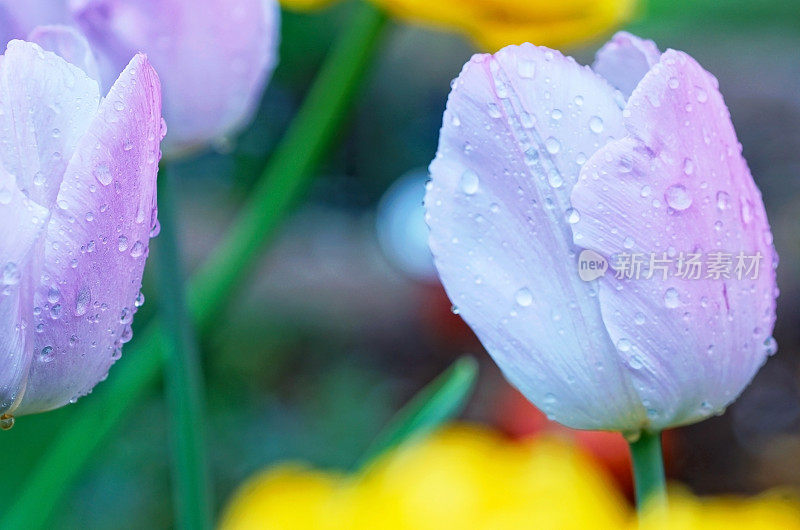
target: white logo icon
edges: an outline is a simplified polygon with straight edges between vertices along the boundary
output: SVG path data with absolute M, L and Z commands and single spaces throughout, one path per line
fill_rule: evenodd
M 592 250 L 584 250 L 579 254 L 578 265 L 578 269 L 579 277 L 584 281 L 592 281 L 604 275 L 608 268 L 608 262 L 603 256 Z

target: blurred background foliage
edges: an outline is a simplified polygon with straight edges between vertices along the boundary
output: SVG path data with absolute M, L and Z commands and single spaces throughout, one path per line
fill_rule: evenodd
M 207 426 L 217 509 L 246 478 L 268 465 L 285 460 L 301 460 L 322 469 L 343 470 L 353 466 L 394 411 L 461 354 L 473 353 L 481 363 L 482 377 L 465 414 L 468 419 L 499 427 L 514 437 L 552 428 L 514 395 L 467 328 L 461 323 L 438 285 L 409 277 L 381 252 L 375 230 L 376 206 L 390 185 L 409 171 L 424 170 L 434 154 L 450 81 L 475 49 L 463 37 L 397 23 L 390 29 L 348 126 L 341 131 L 337 147 L 321 168 L 309 197 L 285 224 L 258 269 L 202 347 L 208 402 Z M 669 434 L 668 473 L 698 493 L 756 492 L 776 485 L 800 485 L 800 364 L 800 304 L 800 238 L 797 221 L 800 210 L 800 2 L 793 0 L 649 0 L 625 29 L 655 40 L 661 48 L 673 47 L 689 52 L 718 77 L 753 174 L 762 191 L 781 258 L 777 337 L 780 350 L 726 415 Z M 221 140 L 215 147 L 172 168 L 178 179 L 181 233 L 189 269 L 200 263 L 223 234 L 295 112 L 337 33 L 346 26 L 353 3 L 345 2 L 313 14 L 284 13 L 280 64 L 253 124 L 238 137 Z M 163 391 L 155 386 L 102 449 L 58 513 L 58 528 L 168 528 L 172 519 Z M 0 495 L 10 499 L 37 457 L 47 451 L 61 427 L 81 404 L 20 420 L 0 441 L 6 455 Z M 626 482 L 624 443 L 589 437 L 585 443 Z M 571 51 L 581 62 L 590 63 L 597 45 Z M 135 323 L 140 327 L 148 318 L 144 310 Z M 152 279 L 146 278 L 145 296 L 152 292 Z

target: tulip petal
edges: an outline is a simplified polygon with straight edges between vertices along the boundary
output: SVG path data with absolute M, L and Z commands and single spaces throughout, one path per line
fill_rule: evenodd
M 70 63 L 84 71 L 91 79 L 100 82 L 99 72 L 96 60 L 87 40 L 76 30 L 68 26 L 58 25 L 50 25 L 36 27 L 29 35 L 27 40 L 38 44 L 44 49 L 55 53 Z
M 37 26 L 55 24 L 69 24 L 68 0 L 0 0 L 0 40 L 5 43 L 13 39 L 23 39 Z
M 642 39 L 627 32 L 622 31 L 615 34 L 613 38 L 598 51 L 593 66 L 594 71 L 605 78 L 627 98 L 628 98 L 644 76 L 659 60 L 661 54 L 654 41 Z
M 164 113 L 171 129 L 165 141 L 164 149 L 169 155 L 189 149 L 229 133 L 249 120 L 261 96 L 263 86 L 274 68 L 277 56 L 279 9 L 275 0 L 240 0 L 232 4 L 229 0 L 198 0 L 191 2 L 172 0 L 81 0 L 75 10 L 76 20 L 98 52 L 103 71 L 115 73 L 120 71 L 134 53 L 141 50 L 146 53 L 162 79 L 164 95 Z
M 41 252 L 41 245 L 37 244 L 49 217 L 49 211 L 27 198 L 17 187 L 13 176 L 0 166 L 0 334 L 0 413 L 5 413 L 14 406 L 23 389 L 33 351 L 33 326 L 31 320 L 33 312 L 33 291 L 35 281 L 38 277 L 35 256 Z
M 101 104 L 98 112 L 68 165 L 46 236 L 44 270 L 33 301 L 40 311 L 36 319 L 44 324 L 44 332 L 35 334 L 38 357 L 32 363 L 27 391 L 17 411 L 21 414 L 38 412 L 58 407 L 86 393 L 107 374 L 109 368 L 119 355 L 121 345 L 130 338 L 130 323 L 135 311 L 150 235 L 156 221 L 156 176 L 162 130 L 160 111 L 160 88 L 157 75 L 144 56 L 139 53 L 128 65 Z
M 53 205 L 66 167 L 78 141 L 85 132 L 97 110 L 100 98 L 98 85 L 81 70 L 35 44 L 14 40 L 9 43 L 0 68 L 0 138 L 0 158 L 7 170 L 16 176 L 18 188 L 33 200 L 46 207 Z
M 622 253 L 680 257 L 680 253 L 725 253 L 763 256 L 758 277 L 708 278 L 705 266 L 700 279 L 681 279 L 672 269 L 665 280 L 659 272 L 649 279 L 618 279 L 607 273 L 600 282 L 600 300 L 603 318 L 647 409 L 651 427 L 658 429 L 697 421 L 723 409 L 740 393 L 775 347 L 770 335 L 775 321 L 775 257 L 771 236 L 761 197 L 752 179 L 715 78 L 684 53 L 668 49 L 634 91 L 625 110 L 628 137 L 610 143 L 595 154 L 581 171 L 581 179 L 572 192 L 572 203 L 582 219 L 572 227 L 577 245 L 596 251 L 609 258 Z
M 464 68 L 449 97 L 437 155 L 430 168 L 432 179 L 425 198 L 431 246 L 442 282 L 451 299 L 510 381 L 552 418 L 576 428 L 633 429 L 645 421 L 644 410 L 617 357 L 602 320 L 594 284 L 581 282 L 575 269 L 576 253 L 568 221 L 570 191 L 586 158 L 612 138 L 624 136 L 620 106 L 614 90 L 601 77 L 558 52 L 529 45 L 507 47 L 493 56 L 477 55 Z

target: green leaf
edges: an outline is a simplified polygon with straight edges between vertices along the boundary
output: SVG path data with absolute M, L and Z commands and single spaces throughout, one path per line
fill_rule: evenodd
M 478 373 L 478 365 L 474 358 L 465 356 L 461 358 L 424 388 L 404 407 L 398 412 L 369 448 L 356 467 L 360 469 L 366 466 L 380 455 L 405 442 L 426 435 L 447 421 L 458 415 L 463 409 L 475 385 Z

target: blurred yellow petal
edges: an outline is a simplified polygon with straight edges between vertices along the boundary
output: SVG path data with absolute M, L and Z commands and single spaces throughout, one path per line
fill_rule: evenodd
M 324 8 L 338 0 L 280 0 L 281 5 L 286 8 L 295 11 L 306 11 Z
M 444 430 L 420 443 L 406 447 L 385 458 L 367 471 L 357 487 L 357 505 L 354 528 L 375 529 L 437 530 L 442 528 L 511 530 L 526 529 L 619 528 L 625 525 L 629 516 L 627 504 L 598 466 L 567 442 L 552 439 L 540 439 L 524 444 L 513 443 L 489 430 L 474 426 L 458 425 Z
M 220 526 L 221 530 L 254 530 L 258 529 L 283 530 L 318 530 L 326 528 L 340 528 L 335 522 L 337 512 L 343 508 L 339 500 L 341 478 L 337 475 L 314 471 L 298 465 L 287 464 L 276 467 L 256 476 L 245 483 L 235 495 L 223 514 Z
M 601 467 L 569 441 L 551 437 L 537 437 L 525 442 L 512 442 L 488 428 L 456 423 L 417 443 L 409 444 L 384 456 L 357 476 L 348 477 L 310 470 L 296 465 L 280 465 L 248 481 L 234 497 L 223 516 L 222 530 L 268 529 L 273 530 L 580 530 L 588 528 L 607 528 L 637 530 L 772 530 L 800 530 L 800 501 L 795 494 L 777 491 L 750 498 L 728 497 L 700 499 L 682 490 L 671 490 L 667 516 L 662 512 L 647 512 L 640 528 L 636 515 Z
M 468 34 L 481 46 L 492 52 L 506 45 L 527 42 L 556 48 L 580 44 L 603 36 L 631 18 L 636 4 L 635 0 L 565 0 L 558 2 L 546 0 L 371 0 L 399 18 L 446 28 L 460 30 Z
M 631 524 L 631 530 L 730 530 L 734 528 L 750 530 L 800 530 L 800 500 L 796 495 L 786 492 L 775 491 L 748 498 L 737 497 L 697 498 L 684 491 L 674 490 L 669 493 L 669 504 L 666 516 L 652 512 L 647 512 L 641 525 Z

